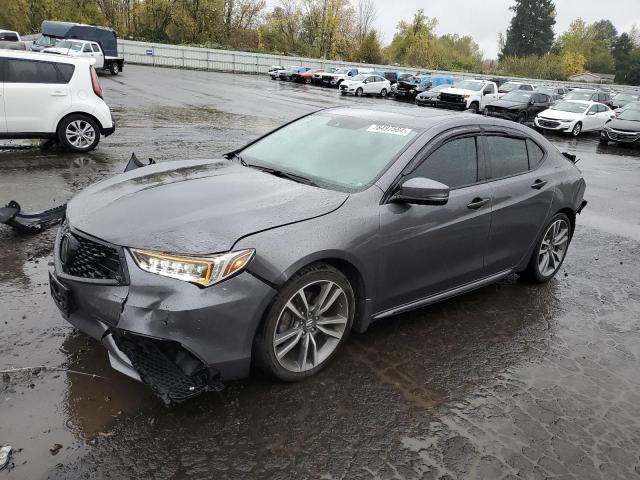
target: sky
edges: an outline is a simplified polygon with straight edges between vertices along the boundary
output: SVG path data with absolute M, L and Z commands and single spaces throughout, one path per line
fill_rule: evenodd
M 382 33 L 383 46 L 391 42 L 397 25 L 400 20 L 411 20 L 418 9 L 422 8 L 427 16 L 437 18 L 438 22 L 436 33 L 440 35 L 450 33 L 472 36 L 480 46 L 485 58 L 496 58 L 498 48 L 497 41 L 499 32 L 506 32 L 513 14 L 508 8 L 516 2 L 511 0 L 409 0 L 373 0 L 377 8 L 377 19 L 374 26 Z M 611 20 L 620 33 L 629 30 L 634 23 L 640 27 L 640 0 L 556 0 L 556 35 L 563 33 L 575 18 L 580 17 L 588 23 L 603 19 Z M 354 5 L 358 0 L 351 0 Z

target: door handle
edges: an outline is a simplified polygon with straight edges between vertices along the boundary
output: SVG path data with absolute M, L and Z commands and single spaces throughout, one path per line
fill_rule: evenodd
M 547 184 L 547 181 L 539 179 L 537 179 L 531 186 L 531 188 L 539 190 Z
M 53 96 L 67 96 L 67 93 L 63 91 L 52 91 L 50 95 Z
M 467 208 L 472 209 L 479 209 L 490 201 L 490 198 L 483 198 L 477 197 L 472 200 L 472 202 L 467 205 Z

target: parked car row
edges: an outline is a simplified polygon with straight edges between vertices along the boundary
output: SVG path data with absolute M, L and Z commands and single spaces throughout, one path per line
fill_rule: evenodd
M 30 50 L 35 52 L 48 53 L 93 59 L 93 65 L 96 70 L 107 70 L 113 75 L 117 75 L 124 69 L 124 58 L 118 55 L 116 33 L 113 29 L 106 27 L 65 22 L 51 21 L 43 21 L 42 26 L 42 32 L 36 41 L 27 48 L 27 43 L 22 41 L 18 33 L 6 30 L 0 30 L 0 49 L 9 50 Z

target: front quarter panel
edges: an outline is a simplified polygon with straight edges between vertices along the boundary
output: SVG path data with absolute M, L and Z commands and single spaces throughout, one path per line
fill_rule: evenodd
M 375 293 L 374 281 L 378 266 L 377 260 L 379 223 L 379 203 L 383 192 L 375 185 L 364 191 L 351 195 L 339 209 L 323 216 L 254 234 L 243 238 L 234 245 L 235 250 L 255 248 L 256 255 L 247 270 L 277 288 L 285 284 L 294 274 L 305 266 L 315 262 L 329 259 L 347 262 L 357 269 L 363 281 L 366 298 L 371 298 Z

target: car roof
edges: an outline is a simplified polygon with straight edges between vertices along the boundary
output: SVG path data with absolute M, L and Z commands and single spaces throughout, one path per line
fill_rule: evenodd
M 13 34 L 19 35 L 18 32 L 9 30 L 1 29 L 0 28 L 0 33 L 15 33 Z
M 90 62 L 87 58 L 81 57 L 72 57 L 52 53 L 36 52 L 13 50 L 0 50 L 0 57 L 7 58 L 13 58 L 33 60 L 41 60 L 52 61 L 60 63 L 79 64 L 90 64 Z
M 368 120 L 374 123 L 385 123 L 395 125 L 400 125 L 413 128 L 417 130 L 426 130 L 441 123 L 444 120 L 451 120 L 457 118 L 472 118 L 474 124 L 478 124 L 482 123 L 493 124 L 494 122 L 485 120 L 485 117 L 479 115 L 461 114 L 455 112 L 446 110 L 418 109 L 411 109 L 409 114 L 406 108 L 389 106 L 385 106 L 374 109 L 363 107 L 335 107 L 321 110 L 315 113 L 321 113 L 326 112 L 333 115 L 337 115 Z
M 566 102 L 571 103 L 580 104 L 586 107 L 589 106 L 600 104 L 602 103 L 598 102 L 590 101 L 578 100 L 563 100 Z

